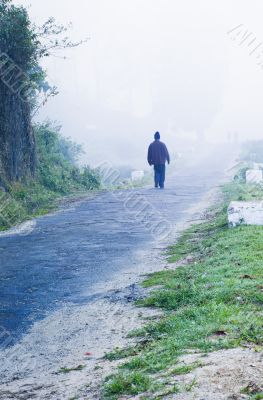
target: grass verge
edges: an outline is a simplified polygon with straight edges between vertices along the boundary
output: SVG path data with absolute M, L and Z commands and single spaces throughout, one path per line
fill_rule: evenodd
M 224 203 L 218 208 L 210 221 L 192 227 L 185 232 L 178 243 L 168 250 L 168 259 L 171 264 L 192 255 L 191 262 L 172 270 L 163 271 L 150 275 L 144 282 L 145 287 L 159 287 L 152 291 L 146 299 L 137 305 L 147 307 L 157 307 L 163 309 L 164 317 L 158 321 L 151 322 L 142 329 L 132 332 L 131 336 L 139 337 L 144 344 L 110 354 L 109 359 L 123 358 L 124 362 L 120 365 L 118 373 L 109 377 L 104 386 L 104 396 L 108 399 L 117 399 L 124 395 L 146 393 L 142 398 L 162 398 L 171 388 L 174 376 L 190 372 L 195 366 L 176 367 L 179 356 L 190 351 L 199 351 L 203 353 L 250 344 L 261 347 L 263 340 L 262 319 L 263 285 L 262 265 L 263 257 L 263 227 L 243 226 L 233 229 L 228 229 L 226 209 L 230 200 L 263 199 L 263 191 L 253 186 L 249 187 L 239 183 L 232 183 L 223 187 Z M 173 391 L 180 390 L 174 386 Z M 150 393 L 157 393 L 155 397 Z M 172 368 L 170 374 L 166 373 Z

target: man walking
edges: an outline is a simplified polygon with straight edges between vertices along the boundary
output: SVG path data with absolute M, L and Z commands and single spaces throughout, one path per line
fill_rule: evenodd
M 154 165 L 155 177 L 155 186 L 156 188 L 161 187 L 159 188 L 164 189 L 165 175 L 165 168 L 166 161 L 170 164 L 170 158 L 169 153 L 165 144 L 164 143 L 160 141 L 160 133 L 156 132 L 154 136 L 155 140 L 154 142 L 150 144 L 148 151 L 148 162 L 150 166 Z

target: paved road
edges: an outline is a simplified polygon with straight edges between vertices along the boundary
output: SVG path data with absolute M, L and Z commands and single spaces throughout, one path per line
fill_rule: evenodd
M 147 188 L 121 193 L 104 193 L 92 200 L 79 203 L 75 207 L 53 215 L 39 218 L 33 232 L 26 236 L 18 234 L 0 238 L 0 326 L 8 330 L 16 340 L 29 329 L 34 322 L 68 302 L 77 304 L 89 301 L 94 284 L 108 281 L 117 273 L 122 273 L 136 262 L 133 256 L 137 251 L 152 246 L 153 236 L 158 236 L 159 229 L 153 228 L 154 224 L 149 224 L 149 212 L 158 226 L 166 226 L 167 220 L 173 227 L 182 219 L 186 210 L 201 199 L 203 195 L 220 181 L 229 160 L 229 156 L 222 161 L 222 154 L 217 153 L 193 167 L 178 171 L 175 175 L 168 179 L 165 191 Z M 143 213 L 139 213 L 141 203 L 145 206 Z M 148 216 L 145 220 L 142 215 Z

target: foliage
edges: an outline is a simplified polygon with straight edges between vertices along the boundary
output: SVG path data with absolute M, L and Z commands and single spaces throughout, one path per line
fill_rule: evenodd
M 65 138 L 60 135 L 60 127 L 53 127 L 49 122 L 44 124 L 39 124 L 34 127 L 37 147 L 37 178 L 38 182 L 49 190 L 63 194 L 64 194 L 78 190 L 91 190 L 99 188 L 99 177 L 87 166 L 82 169 L 78 168 L 75 164 L 79 154 L 83 152 L 81 146 L 76 144 L 70 139 Z
M 120 374 L 125 377 L 125 381 L 129 381 L 130 374 L 140 374 L 141 378 L 158 381 L 162 381 L 163 372 L 172 367 L 170 374 L 187 373 L 199 365 L 193 365 L 182 369 L 176 366 L 179 356 L 192 350 L 205 353 L 217 350 L 250 344 L 256 346 L 261 346 L 263 342 L 262 328 L 263 280 L 262 270 L 263 252 L 263 227 L 245 226 L 230 230 L 227 225 L 226 207 L 230 200 L 234 200 L 244 195 L 242 185 L 234 183 L 224 186 L 225 203 L 209 222 L 194 226 L 187 230 L 177 244 L 169 249 L 169 262 L 179 262 L 179 266 L 175 269 L 163 271 L 149 275 L 143 286 L 153 288 L 145 300 L 138 302 L 140 306 L 163 308 L 164 316 L 158 321 L 154 321 L 142 328 L 131 333 L 130 336 L 139 337 L 147 343 L 142 348 L 135 346 L 134 356 L 131 349 L 119 351 L 116 357 L 112 354 L 110 358 L 129 357 L 120 367 Z M 118 379 L 118 397 L 129 393 L 127 387 Z M 114 391 L 115 380 L 112 376 L 110 382 L 107 382 L 107 394 Z M 185 259 L 190 254 L 187 265 L 180 265 L 180 260 Z M 252 190 L 246 194 L 247 199 L 254 198 Z M 258 189 L 258 198 L 262 198 L 263 192 Z M 189 386 L 180 390 L 191 390 Z M 167 386 L 173 382 L 168 379 Z
M 5 0 L 0 3 L 0 46 L 1 52 L 5 53 L 24 71 L 28 71 L 35 67 L 37 59 L 36 52 L 39 45 L 37 39 L 37 38 L 32 29 L 28 14 L 25 8 L 21 6 L 18 7 L 11 4 L 10 0 Z
M 31 179 L 26 181 L 9 184 L 8 189 L 5 211 L 5 216 L 8 221 L 12 221 L 12 224 L 17 224 L 31 216 L 44 214 L 53 208 L 56 200 L 65 195 L 99 189 L 100 185 L 100 179 L 96 172 L 87 165 L 80 169 L 73 161 L 77 160 L 79 152 L 83 152 L 82 148 L 71 140 L 60 136 L 59 127 L 53 127 L 51 123 L 34 125 L 37 148 L 37 161 L 36 179 Z M 9 227 L 4 218 L 0 214 L 0 230 L 5 229 Z
M 70 41 L 66 34 L 70 26 L 58 25 L 54 18 L 49 18 L 42 26 L 37 26 L 31 23 L 26 8 L 22 6 L 17 6 L 12 3 L 12 0 L 2 0 L 0 4 L 0 46 L 1 52 L 7 54 L 11 59 L 14 64 L 22 70 L 24 74 L 20 74 L 16 73 L 16 78 L 20 79 L 20 85 L 25 81 L 30 84 L 32 91 L 28 90 L 22 95 L 28 96 L 28 100 L 37 111 L 41 107 L 37 102 L 37 94 L 43 93 L 45 97 L 44 104 L 49 97 L 58 94 L 56 87 L 50 87 L 46 79 L 46 74 L 39 62 L 44 57 L 48 57 L 55 54 L 63 49 L 75 47 L 85 41 L 74 42 Z
M 153 381 L 148 377 L 144 375 L 139 372 L 134 372 L 130 374 L 120 373 L 117 375 L 109 377 L 108 381 L 105 386 L 105 395 L 113 399 L 118 398 L 118 395 L 120 395 L 124 392 L 131 395 L 135 395 L 139 393 L 150 389 L 153 385 Z

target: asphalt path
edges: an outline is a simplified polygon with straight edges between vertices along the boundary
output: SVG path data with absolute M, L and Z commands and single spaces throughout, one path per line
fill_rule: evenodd
M 91 200 L 84 200 L 54 214 L 37 219 L 34 229 L 27 234 L 19 233 L 7 236 L 0 236 L 0 330 L 7 330 L 12 338 L 12 344 L 25 334 L 34 323 L 65 304 L 86 304 L 94 295 L 92 288 L 98 283 L 102 286 L 117 274 L 122 274 L 136 262 L 135 253 L 146 248 L 150 249 L 156 239 L 165 243 L 170 233 L 183 218 L 186 211 L 201 200 L 203 196 L 223 179 L 225 170 L 229 164 L 231 154 L 222 149 L 185 168 L 181 168 L 167 179 L 165 190 L 158 190 L 151 187 L 115 192 L 104 192 Z

